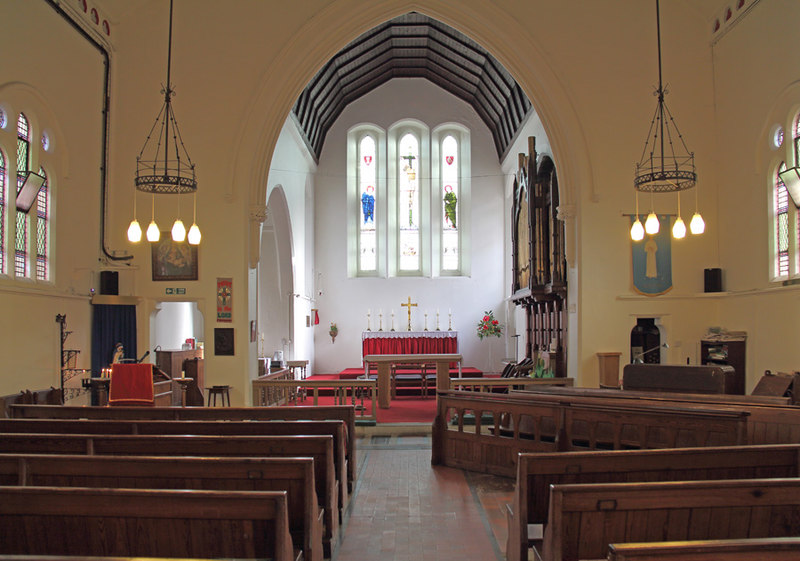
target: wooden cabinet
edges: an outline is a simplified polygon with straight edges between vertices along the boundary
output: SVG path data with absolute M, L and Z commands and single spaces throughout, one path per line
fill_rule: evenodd
M 732 393 L 743 395 L 745 394 L 746 377 L 746 338 L 742 337 L 741 338 L 715 339 L 707 339 L 701 340 L 701 364 L 706 365 L 727 365 L 733 367 L 735 372 Z

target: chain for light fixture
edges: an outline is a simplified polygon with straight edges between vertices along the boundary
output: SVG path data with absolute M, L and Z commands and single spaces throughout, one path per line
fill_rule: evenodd
M 151 232 L 158 229 L 154 219 L 155 195 L 168 194 L 180 195 L 190 193 L 196 196 L 197 184 L 194 165 L 183 142 L 173 110 L 171 100 L 174 93 L 170 80 L 171 76 L 172 23 L 173 15 L 173 0 L 170 0 L 168 48 L 166 82 L 162 90 L 164 97 L 164 103 L 153 125 L 137 158 L 135 186 L 138 191 L 149 193 L 153 196 L 152 217 L 147 237 L 148 241 L 158 241 L 158 236 Z M 179 215 L 172 229 L 172 236 L 175 241 L 184 241 L 186 232 Z M 135 217 L 128 230 L 129 240 L 133 242 L 141 238 L 141 230 Z M 189 243 L 198 244 L 200 239 L 199 230 L 196 223 L 196 201 L 193 228 L 198 234 L 190 236 Z M 178 209 L 180 215 L 180 203 Z
M 654 94 L 657 98 L 657 106 L 653 116 L 640 160 L 636 165 L 636 172 L 634 180 L 634 187 L 637 192 L 637 216 L 631 232 L 631 238 L 637 241 L 642 239 L 640 232 L 641 225 L 638 214 L 638 192 L 649 192 L 651 196 L 651 206 L 648 218 L 651 227 L 644 226 L 647 233 L 653 235 L 659 231 L 655 212 L 653 194 L 678 192 L 678 216 L 676 222 L 683 224 L 680 214 L 680 192 L 695 187 L 697 179 L 694 160 L 694 153 L 689 151 L 673 117 L 665 102 L 665 96 L 668 92 L 662 81 L 662 66 L 659 0 L 656 0 L 657 45 L 658 49 L 658 87 Z M 696 210 L 695 216 L 701 217 Z

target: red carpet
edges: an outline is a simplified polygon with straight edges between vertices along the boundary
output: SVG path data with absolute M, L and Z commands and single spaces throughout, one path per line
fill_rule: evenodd
M 399 396 L 392 400 L 389 409 L 377 408 L 377 423 L 432 423 L 436 412 L 436 398 L 432 394 L 426 398 L 406 396 Z M 321 395 L 318 400 L 318 405 L 334 405 L 334 399 L 332 395 Z M 371 401 L 365 399 L 363 403 L 366 409 L 365 415 L 371 414 L 372 406 Z M 337 375 L 315 375 L 312 379 L 338 379 Z M 310 394 L 306 400 L 298 403 L 300 405 L 313 405 L 313 398 Z M 356 421 L 361 413 L 356 411 Z M 357 400 L 357 404 L 362 403 Z

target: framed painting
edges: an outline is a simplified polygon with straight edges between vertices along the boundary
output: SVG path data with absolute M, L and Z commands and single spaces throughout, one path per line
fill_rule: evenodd
M 191 245 L 186 242 L 176 242 L 172 240 L 170 232 L 162 232 L 160 240 L 152 244 L 152 281 L 187 281 L 198 280 L 198 251 L 197 246 Z

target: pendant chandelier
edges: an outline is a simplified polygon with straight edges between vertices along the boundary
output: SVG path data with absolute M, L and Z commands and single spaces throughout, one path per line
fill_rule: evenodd
M 656 194 L 677 193 L 678 201 L 677 205 L 678 213 L 672 232 L 674 238 L 679 239 L 686 235 L 686 227 L 681 216 L 680 198 L 681 192 L 695 187 L 697 178 L 694 161 L 694 153 L 689 151 L 664 100 L 667 91 L 662 85 L 662 67 L 659 0 L 656 0 L 657 39 L 658 51 L 658 88 L 655 93 L 657 97 L 657 106 L 650 126 L 641 158 L 637 164 L 634 185 L 636 192 L 636 216 L 630 231 L 631 239 L 638 242 L 643 239 L 645 234 L 654 235 L 659 232 L 660 226 L 654 207 Z M 703 234 L 705 227 L 704 222 L 697 209 L 697 192 L 695 189 L 695 211 L 689 227 L 692 234 Z M 643 227 L 639 217 L 639 192 L 649 193 L 649 212 Z
M 193 222 L 188 234 L 188 244 L 198 245 L 202 237 L 196 222 L 196 198 L 197 184 L 194 166 L 183 143 L 173 111 L 171 101 L 174 91 L 170 84 L 171 68 L 172 26 L 173 0 L 170 0 L 168 49 L 166 83 L 162 90 L 164 97 L 164 103 L 153 125 L 137 158 L 135 185 L 136 190 L 151 194 L 151 221 L 146 232 L 146 237 L 149 242 L 157 242 L 160 238 L 160 230 L 155 221 L 156 195 L 181 195 L 189 193 L 193 194 Z M 186 229 L 180 217 L 180 197 L 177 197 L 178 214 L 171 231 L 172 239 L 177 242 L 183 242 L 187 237 Z M 132 242 L 140 242 L 142 235 L 142 230 L 136 218 L 136 194 L 134 194 L 134 217 L 128 229 L 128 239 Z

